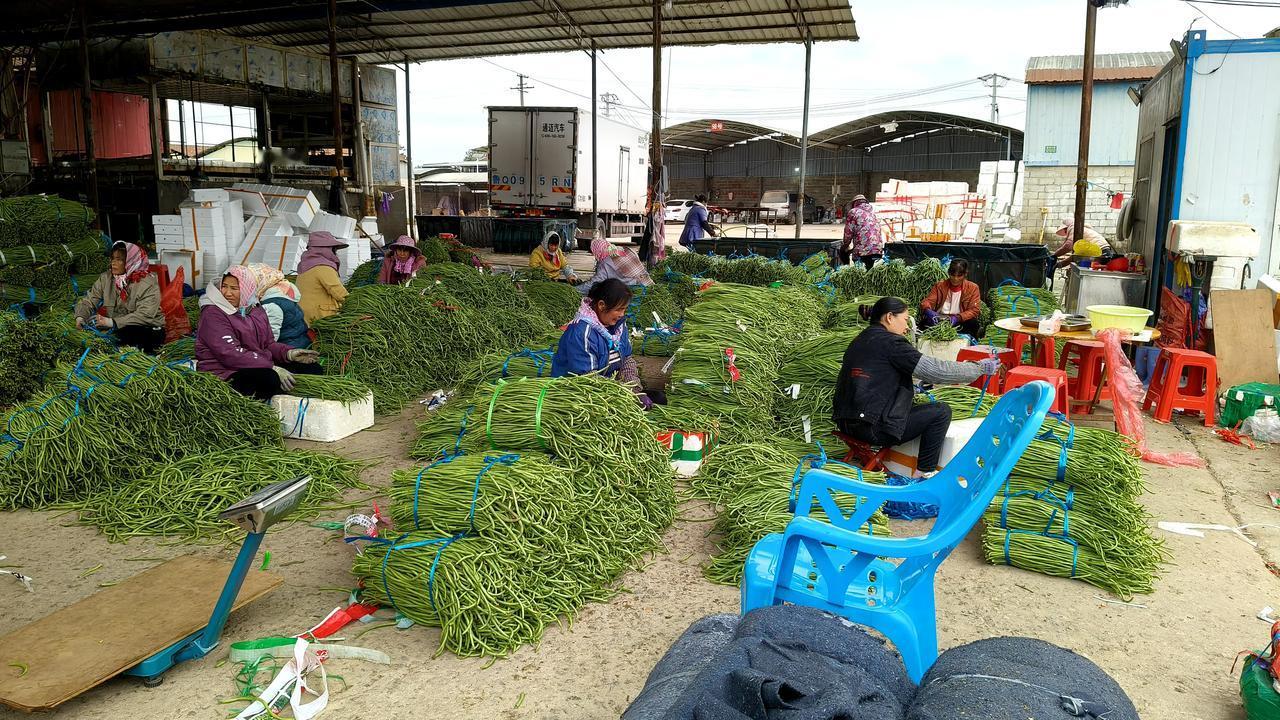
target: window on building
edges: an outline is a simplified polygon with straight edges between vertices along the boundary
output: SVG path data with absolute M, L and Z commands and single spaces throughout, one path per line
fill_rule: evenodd
M 169 152 L 185 157 L 241 163 L 256 163 L 259 159 L 256 110 L 250 107 L 167 99 L 167 144 Z

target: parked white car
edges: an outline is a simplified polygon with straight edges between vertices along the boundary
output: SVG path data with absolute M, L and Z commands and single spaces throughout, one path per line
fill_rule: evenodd
M 695 201 L 691 199 L 672 199 L 666 206 L 666 215 L 665 220 L 669 223 L 683 223 L 690 209 L 695 205 Z

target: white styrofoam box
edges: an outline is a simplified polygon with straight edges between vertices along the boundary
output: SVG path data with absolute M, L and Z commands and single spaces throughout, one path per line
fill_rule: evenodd
M 953 362 L 957 359 L 959 351 L 969 346 L 970 342 L 964 338 L 950 341 L 939 341 L 921 340 L 918 345 L 918 349 L 923 354 L 941 360 Z
M 281 420 L 281 430 L 285 437 L 321 442 L 332 442 L 342 439 L 373 425 L 375 421 L 372 392 L 365 399 L 347 404 L 337 401 L 302 398 L 288 395 L 276 395 L 271 400 L 271 405 L 277 412 Z
M 189 249 L 169 250 L 160 249 L 158 253 L 159 263 L 167 266 L 170 278 L 174 279 L 179 268 L 183 268 L 184 276 L 183 282 L 198 290 L 206 285 L 203 272 L 204 264 L 204 254 Z
M 225 240 L 218 249 L 228 255 L 237 246 L 244 236 L 245 225 L 242 200 L 236 199 L 222 204 L 225 233 Z
M 328 231 L 336 238 L 350 238 L 356 236 L 356 220 L 352 218 L 322 211 L 317 213 L 311 223 L 307 228 L 308 232 Z
M 243 264 L 254 261 L 261 252 L 259 245 L 269 242 L 271 238 L 283 235 L 291 232 L 291 228 L 280 218 L 266 217 L 252 217 L 245 224 L 245 231 L 242 241 L 231 254 L 233 264 Z
M 1210 281 L 1210 289 L 1229 289 L 1234 290 L 1241 289 L 1243 284 L 1243 275 L 1244 269 L 1248 262 L 1248 258 L 1240 257 L 1223 257 L 1217 259 L 1213 262 Z
M 230 197 L 241 201 L 243 213 L 246 217 L 267 217 L 271 214 L 266 201 L 261 192 L 237 187 L 227 188 Z
M 998 161 L 984 161 L 980 163 L 980 174 L 995 174 L 998 170 Z
M 176 226 L 180 227 L 182 224 L 181 216 L 177 214 L 173 214 L 169 215 L 152 215 L 152 222 L 153 226 Z
M 1210 256 L 1225 257 L 1257 257 L 1260 249 L 1260 237 L 1257 231 L 1247 223 L 1174 220 L 1169 223 L 1167 249 L 1172 252 L 1186 252 Z
M 220 188 L 199 188 L 191 190 L 191 200 L 197 202 L 203 203 L 208 202 L 227 202 L 230 198 L 226 189 Z
M 259 262 L 274 267 L 287 275 L 294 274 L 305 246 L 305 235 L 287 235 L 268 238 L 258 243 L 258 254 L 251 262 Z
M 972 242 L 977 241 L 981 233 L 982 224 L 978 222 L 971 222 L 965 224 L 964 228 L 961 234 L 963 240 Z
M 156 248 L 158 252 L 163 251 L 178 251 L 190 249 L 195 250 L 192 248 L 188 248 L 185 236 L 156 235 Z
M 1007 160 L 1005 161 L 997 161 L 997 171 L 1002 174 L 1005 173 L 1012 173 L 1016 171 L 1018 167 L 1017 161 Z
M 371 236 L 378 234 L 380 231 L 377 222 L 376 216 L 363 216 L 360 221 L 360 227 L 365 233 Z
M 242 183 L 238 183 L 233 186 L 234 189 L 242 189 L 261 193 L 271 213 L 284 218 L 295 228 L 305 229 L 309 227 L 320 207 L 313 193 L 307 190 L 283 186 Z
M 965 418 L 951 423 L 945 435 L 939 460 L 940 465 L 944 466 L 959 453 L 977 431 L 985 418 Z M 918 462 L 920 439 L 917 438 L 894 447 L 884 465 L 887 470 L 910 477 L 916 472 Z

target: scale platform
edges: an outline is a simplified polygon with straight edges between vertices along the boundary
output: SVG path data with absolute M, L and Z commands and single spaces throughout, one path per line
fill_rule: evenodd
M 232 563 L 192 555 L 176 558 L 114 585 L 0 638 L 0 704 L 28 712 L 52 710 L 64 702 L 137 665 L 160 650 L 184 639 L 207 625 L 232 568 Z M 265 595 L 284 581 L 280 576 L 266 572 L 250 570 L 231 607 L 235 610 Z M 9 663 L 22 663 L 29 671 L 20 678 Z

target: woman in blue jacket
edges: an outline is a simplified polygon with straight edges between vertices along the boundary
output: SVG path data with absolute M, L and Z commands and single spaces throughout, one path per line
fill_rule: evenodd
M 637 396 L 637 400 L 646 410 L 653 405 L 654 399 L 645 393 L 641 387 L 636 363 L 633 357 L 625 315 L 632 296 L 631 290 L 621 280 L 610 278 L 594 285 L 586 295 L 577 314 L 563 332 L 552 360 L 551 376 L 581 375 L 597 372 L 606 377 L 615 378 L 630 386 Z

